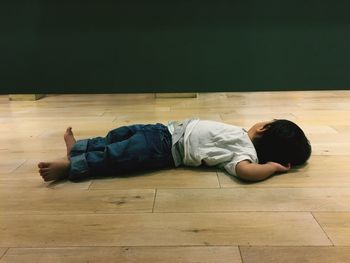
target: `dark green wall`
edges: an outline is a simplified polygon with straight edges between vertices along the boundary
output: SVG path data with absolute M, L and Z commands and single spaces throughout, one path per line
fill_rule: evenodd
M 349 1 L 316 1 L 304 0 L 286 1 L 278 0 L 255 1 L 193 0 L 162 1 L 152 0 L 105 0 L 85 1 L 47 0 L 17 1 L 2 0 L 0 6 L 1 37 L 0 42 L 0 93 L 118 92 L 154 92 L 274 90 L 350 89 L 350 32 Z

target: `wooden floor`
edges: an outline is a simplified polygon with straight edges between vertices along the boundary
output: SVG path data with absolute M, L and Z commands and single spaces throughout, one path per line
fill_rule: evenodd
M 297 262 L 333 263 L 350 262 L 350 91 L 324 91 L 316 92 L 214 93 L 200 94 L 196 99 L 155 99 L 152 94 L 118 95 L 56 95 L 32 102 L 9 102 L 7 96 L 0 96 L 0 262 L 215 262 L 242 262 L 246 263 Z M 276 118 L 286 118 L 296 122 L 304 129 L 313 146 L 313 154 L 307 166 L 259 183 L 251 184 L 242 183 L 215 169 L 192 169 L 184 168 L 147 173 L 136 177 L 93 180 L 77 183 L 66 182 L 49 184 L 42 181 L 36 166 L 39 161 L 62 158 L 65 154 L 63 134 L 67 126 L 72 126 L 77 139 L 104 135 L 111 129 L 118 126 L 139 123 L 166 123 L 170 120 L 179 120 L 193 116 L 229 123 L 248 128 L 256 122 Z

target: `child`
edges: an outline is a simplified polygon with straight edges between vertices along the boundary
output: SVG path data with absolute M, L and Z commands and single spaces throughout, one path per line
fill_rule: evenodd
M 247 181 L 259 181 L 267 178 L 274 174 L 288 171 L 292 165 L 300 165 L 305 163 L 311 155 L 311 146 L 303 131 L 293 122 L 286 120 L 276 120 L 256 123 L 248 131 L 232 125 L 213 121 L 194 119 L 188 119 L 181 122 L 171 122 L 166 126 L 162 124 L 148 125 L 135 125 L 120 127 L 109 132 L 106 137 L 99 137 L 76 141 L 71 127 L 67 128 L 64 137 L 67 149 L 67 160 L 52 162 L 42 162 L 38 164 L 40 174 L 45 181 L 57 180 L 67 178 L 72 181 L 76 181 L 90 177 L 107 176 L 116 176 L 137 171 L 176 167 L 181 165 L 190 166 L 199 166 L 203 164 L 210 166 L 216 166 L 225 170 L 230 174 Z

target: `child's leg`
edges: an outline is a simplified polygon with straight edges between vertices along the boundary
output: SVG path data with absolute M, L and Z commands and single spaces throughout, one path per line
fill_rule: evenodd
M 104 151 L 90 151 L 77 155 L 71 157 L 71 166 L 69 179 L 73 180 L 77 180 L 92 176 L 96 177 L 101 176 L 105 176 L 118 175 L 136 171 L 174 166 L 171 151 L 171 136 L 167 129 L 164 125 L 159 124 L 155 125 L 137 125 L 126 127 L 133 135 L 124 140 L 119 141 L 106 145 Z
M 134 135 L 137 131 L 141 129 L 144 125 L 133 125 L 129 126 L 125 126 L 117 128 L 112 130 L 104 137 L 98 137 L 87 139 L 80 140 L 76 141 L 71 130 L 69 126 L 65 135 L 65 139 L 67 147 L 67 153 L 69 151 L 69 157 L 79 155 L 88 152 L 101 151 L 103 152 L 108 144 L 111 144 L 116 142 L 120 142 L 129 138 Z M 73 142 L 73 145 L 68 145 L 66 138 L 68 132 L 68 139 L 70 139 L 70 142 Z
M 173 161 L 171 153 L 171 136 L 167 129 L 164 125 L 158 124 L 156 125 L 135 125 L 127 127 L 123 127 L 113 130 L 104 138 L 99 137 L 87 140 L 82 140 L 74 143 L 74 147 L 70 148 L 70 144 L 66 140 L 67 152 L 71 151 L 70 160 L 48 163 L 40 163 L 39 166 L 41 175 L 45 181 L 55 180 L 67 177 L 72 180 L 77 180 L 85 178 L 88 176 L 109 175 L 116 175 L 122 173 L 151 168 L 159 168 L 173 166 Z M 71 129 L 67 129 L 68 133 Z M 72 133 L 72 138 L 75 140 Z
M 147 125 L 137 124 L 136 125 L 124 126 L 120 127 L 110 131 L 106 136 L 106 143 L 109 144 L 110 144 L 123 141 L 128 139 L 143 128 L 143 127 Z
M 68 160 L 63 160 L 52 162 L 41 162 L 38 164 L 39 172 L 42 177 L 45 181 L 49 181 L 61 179 L 68 177 L 70 168 L 70 157 L 80 155 L 87 152 L 92 152 L 90 159 L 95 160 L 94 155 L 100 156 L 104 151 L 108 143 L 111 143 L 124 140 L 129 138 L 136 132 L 139 125 L 135 125 L 127 127 L 126 126 L 115 129 L 109 132 L 105 138 L 99 137 L 94 138 L 85 140 L 81 140 L 77 142 L 72 131 L 72 127 L 68 127 L 64 135 L 64 139 L 66 144 Z

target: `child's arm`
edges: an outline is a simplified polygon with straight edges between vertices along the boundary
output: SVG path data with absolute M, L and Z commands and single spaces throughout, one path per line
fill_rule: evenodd
M 265 179 L 276 173 L 279 173 L 286 172 L 291 168 L 290 163 L 288 166 L 284 166 L 278 163 L 273 162 L 269 162 L 264 164 L 251 163 L 251 162 L 246 160 L 239 162 L 236 166 L 236 173 L 238 177 L 244 180 L 251 181 L 260 181 Z

